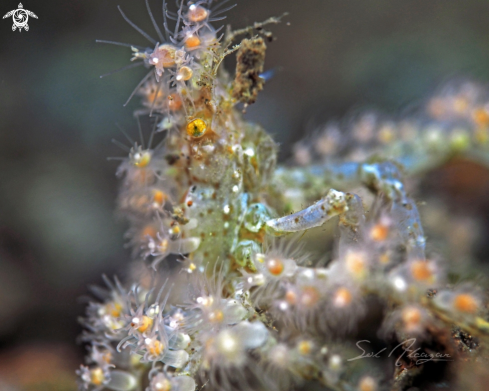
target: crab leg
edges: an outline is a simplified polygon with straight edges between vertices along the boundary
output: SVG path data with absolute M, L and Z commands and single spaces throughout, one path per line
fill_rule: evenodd
M 376 163 L 355 163 L 318 165 L 306 168 L 283 169 L 279 171 L 277 179 L 289 187 L 292 182 L 296 187 L 294 194 L 296 198 L 302 191 L 304 199 L 313 196 L 322 187 L 328 187 L 332 184 L 341 187 L 350 187 L 362 185 L 385 198 L 385 202 L 389 205 L 390 212 L 398 223 L 398 230 L 402 240 L 405 244 L 408 253 L 413 257 L 424 259 L 425 240 L 416 204 L 407 194 L 405 190 L 400 169 L 393 163 L 387 161 Z M 301 231 L 320 226 L 335 215 L 340 215 L 341 223 L 362 219 L 363 210 L 358 197 L 331 189 L 326 196 L 309 207 L 291 215 L 267 221 L 267 231 L 273 235 L 282 235 L 287 233 Z

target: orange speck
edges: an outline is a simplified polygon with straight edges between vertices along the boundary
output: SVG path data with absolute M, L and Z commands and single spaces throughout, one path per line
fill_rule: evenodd
M 190 207 L 193 205 L 193 201 L 192 200 L 188 200 L 190 201 L 187 201 L 187 206 Z
M 358 391 L 376 391 L 377 389 L 377 382 L 370 376 L 364 376 L 360 381 L 358 384 Z
M 302 289 L 300 300 L 301 304 L 307 307 L 311 307 L 315 305 L 319 300 L 320 296 L 319 293 L 315 287 L 309 286 Z
M 371 239 L 377 241 L 381 242 L 386 240 L 389 233 L 389 229 L 388 226 L 379 223 L 372 227 L 370 231 L 370 235 Z
M 293 305 L 295 304 L 297 300 L 297 296 L 295 292 L 292 290 L 287 290 L 286 294 L 285 295 L 285 299 L 289 304 Z
M 358 277 L 362 276 L 365 272 L 366 266 L 366 262 L 365 258 L 362 254 L 355 252 L 348 252 L 348 253 L 345 258 L 346 266 L 349 272 L 354 275 Z
M 168 108 L 173 111 L 175 111 L 179 110 L 182 106 L 182 101 L 179 95 L 175 93 L 168 95 Z
M 335 293 L 333 302 L 335 306 L 340 308 L 348 306 L 351 302 L 352 300 L 352 296 L 351 291 L 344 287 L 340 287 Z
M 208 17 L 209 13 L 204 7 L 196 5 L 192 5 L 189 7 L 189 11 L 187 15 L 188 19 L 192 22 L 199 22 L 203 21 Z
M 453 303 L 456 310 L 466 313 L 472 313 L 472 314 L 476 312 L 478 308 L 478 304 L 477 300 L 473 295 L 466 293 L 461 293 L 456 296 Z
M 155 227 L 151 225 L 147 225 L 142 231 L 141 234 L 141 238 L 143 238 L 143 239 L 147 237 L 156 238 L 157 232 L 157 231 Z
M 215 323 L 220 323 L 223 321 L 224 317 L 224 315 L 222 311 L 220 310 L 215 310 L 210 313 L 208 317 L 209 321 Z
M 271 259 L 267 261 L 267 265 L 266 265 L 268 270 L 272 275 L 276 276 L 280 275 L 283 271 L 284 270 L 284 266 L 283 262 L 279 259 Z
M 473 111 L 473 119 L 474 121 L 477 125 L 485 127 L 489 125 L 489 112 L 484 108 L 478 108 Z
M 195 35 L 189 35 L 185 41 L 185 47 L 189 50 L 191 50 L 197 48 L 201 43 L 201 41 L 199 37 Z
M 158 205 L 162 205 L 166 199 L 166 195 L 163 191 L 159 190 L 155 190 L 153 194 L 153 198 L 154 202 L 158 204 Z
M 421 312 L 418 308 L 412 307 L 407 307 L 402 311 L 401 318 L 407 331 L 413 330 L 414 329 L 419 326 L 422 316 Z
M 411 273 L 414 279 L 418 281 L 426 281 L 433 278 L 433 275 L 431 270 L 430 269 L 428 262 L 424 260 L 418 260 L 411 263 Z

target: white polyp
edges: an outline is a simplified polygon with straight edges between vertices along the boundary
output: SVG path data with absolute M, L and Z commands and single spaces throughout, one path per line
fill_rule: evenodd
M 229 205 L 225 205 L 223 209 L 223 211 L 225 214 L 229 214 L 230 212 L 230 207 Z
M 251 323 L 247 321 L 244 321 L 235 326 L 235 331 L 239 334 L 247 349 L 254 349 L 264 344 L 267 339 L 269 334 L 267 329 L 264 324 L 258 321 Z
M 129 373 L 117 370 L 113 370 L 111 373 L 111 378 L 109 382 L 106 387 L 109 389 L 116 391 L 130 391 L 136 388 L 137 384 L 137 381 L 135 377 Z
M 187 363 L 189 359 L 189 355 L 186 351 L 182 350 L 168 350 L 168 351 L 165 355 L 161 360 L 163 362 L 168 365 L 176 368 L 180 368 L 184 367 Z
M 173 379 L 177 386 L 178 391 L 194 391 L 196 387 L 196 385 L 195 381 L 192 377 L 188 376 L 178 376 Z
M 406 290 L 407 286 L 407 284 L 405 280 L 401 277 L 399 276 L 395 276 L 392 282 L 392 283 L 395 289 L 399 291 L 403 291 Z

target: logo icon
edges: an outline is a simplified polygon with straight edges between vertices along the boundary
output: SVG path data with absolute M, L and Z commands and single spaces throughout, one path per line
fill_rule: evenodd
M 12 16 L 13 20 L 12 31 L 16 31 L 17 27 L 20 33 L 23 27 L 27 31 L 30 29 L 27 23 L 29 16 L 38 19 L 37 15 L 30 11 L 24 9 L 22 3 L 19 3 L 18 8 L 9 12 L 3 16 L 3 19 Z

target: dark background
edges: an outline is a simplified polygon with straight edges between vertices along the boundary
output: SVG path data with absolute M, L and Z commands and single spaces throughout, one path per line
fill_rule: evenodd
M 29 18 L 30 31 L 11 32 L 12 18 L 0 20 L 0 390 L 8 382 L 12 390 L 27 389 L 73 390 L 73 370 L 82 359 L 83 348 L 74 343 L 80 329 L 76 320 L 83 312 L 84 305 L 77 299 L 87 292 L 87 284 L 100 282 L 102 273 L 113 274 L 123 269 L 130 259 L 123 247 L 124 224 L 116 219 L 114 209 L 117 192 L 116 163 L 106 161 L 107 156 L 121 156 L 121 151 L 109 141 L 113 138 L 123 139 L 114 123 L 134 131 L 136 124 L 131 113 L 139 105 L 136 98 L 128 108 L 121 107 L 145 71 L 139 68 L 101 79 L 99 75 L 128 64 L 130 49 L 94 43 L 96 38 L 146 45 L 145 39 L 125 23 L 116 7 L 118 3 L 133 21 L 155 36 L 143 1 L 125 0 L 98 1 L 94 0 L 24 0 L 24 8 L 33 11 L 40 19 Z M 290 158 L 291 145 L 326 120 L 340 117 L 364 108 L 375 107 L 393 115 L 423 99 L 441 83 L 454 77 L 470 77 L 486 83 L 489 79 L 489 1 L 481 0 L 241 0 L 226 20 L 237 28 L 289 11 L 288 22 L 271 28 L 278 39 L 268 46 L 266 68 L 278 70 L 245 117 L 264 125 L 281 144 L 281 160 Z M 17 8 L 18 0 L 1 0 L 0 15 Z M 157 19 L 161 18 L 161 2 L 150 0 Z

